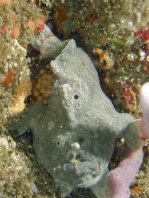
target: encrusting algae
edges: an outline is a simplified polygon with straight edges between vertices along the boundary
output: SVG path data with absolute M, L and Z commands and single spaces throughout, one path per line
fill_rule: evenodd
M 0 120 L 4 120 L 3 118 L 7 119 L 10 113 L 14 112 L 18 112 L 18 110 L 15 111 L 14 103 L 17 106 L 17 100 L 21 100 L 17 98 L 20 94 L 22 98 L 22 107 L 19 107 L 21 111 L 25 106 L 23 103 L 25 97 L 29 95 L 31 90 L 30 74 L 29 65 L 30 61 L 27 57 L 27 46 L 33 38 L 35 32 L 40 31 L 40 27 L 44 20 L 40 9 L 34 4 L 30 0 L 29 2 L 23 1 L 12 1 L 1 1 L 0 4 L 0 42 L 1 40 L 0 47 L 0 78 L 1 96 L 3 99 L 4 92 L 11 96 L 5 98 L 5 103 L 0 103 L 0 107 L 2 113 L 0 116 Z M 29 90 L 22 94 L 22 89 L 25 90 L 26 88 Z M 23 81 L 26 76 L 26 82 Z M 29 22 L 32 22 L 32 26 L 31 26 Z M 9 111 L 10 108 L 13 111 Z
M 45 20 L 45 18 L 38 7 L 30 1 L 22 0 L 1 0 L 0 3 L 0 195 L 6 197 L 23 197 L 46 197 L 55 198 L 55 191 L 53 183 L 48 174 L 38 163 L 35 156 L 32 146 L 26 144 L 26 139 L 16 142 L 12 138 L 8 132 L 6 126 L 11 119 L 17 114 L 23 110 L 25 106 L 24 101 L 27 96 L 31 94 L 32 83 L 31 83 L 29 66 L 31 61 L 29 57 L 27 57 L 27 47 L 30 42 L 36 33 L 41 30 L 42 24 Z

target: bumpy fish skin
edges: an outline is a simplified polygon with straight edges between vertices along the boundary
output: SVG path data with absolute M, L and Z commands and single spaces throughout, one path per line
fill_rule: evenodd
M 129 147 L 135 150 L 139 149 L 142 144 L 138 126 L 138 121 L 134 120 L 132 116 L 128 114 L 119 114 L 114 108 L 110 100 L 105 95 L 101 89 L 98 76 L 93 64 L 87 54 L 81 49 L 77 47 L 75 42 L 73 39 L 65 42 L 63 49 L 59 53 L 59 49 L 55 60 L 51 61 L 51 67 L 56 77 L 56 79 L 50 95 L 50 102 L 48 106 L 45 106 L 36 102 L 29 105 L 28 111 L 24 116 L 12 129 L 14 136 L 20 135 L 29 128 L 32 128 L 34 148 L 39 159 L 44 166 L 53 177 L 57 186 L 61 188 L 62 196 L 69 194 L 73 189 L 78 187 L 81 188 L 94 186 L 96 184 L 100 181 L 107 171 L 107 168 L 113 151 L 116 138 L 123 136 L 125 137 Z

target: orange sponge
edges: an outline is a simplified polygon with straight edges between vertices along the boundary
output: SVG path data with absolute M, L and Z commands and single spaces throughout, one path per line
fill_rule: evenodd
M 14 1 L 12 0 L 0 0 L 0 3 L 5 4 L 10 4 Z
M 12 39 L 13 38 L 18 38 L 20 34 L 20 28 L 17 23 L 14 23 L 11 34 Z

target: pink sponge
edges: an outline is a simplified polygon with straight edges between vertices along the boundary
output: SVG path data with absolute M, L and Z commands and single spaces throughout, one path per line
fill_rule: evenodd
M 142 111 L 143 115 L 143 117 L 141 121 L 140 119 L 139 125 L 142 137 L 146 139 L 149 138 L 149 82 L 145 83 L 141 88 L 140 93 L 140 107 Z
M 110 194 L 110 198 L 129 198 L 130 196 L 130 192 L 129 187 L 131 183 L 135 178 L 135 177 L 138 172 L 143 159 L 143 154 L 142 150 L 140 151 L 134 151 L 128 148 L 127 147 L 127 151 L 126 155 L 122 161 L 118 166 L 118 167 L 114 169 L 109 172 L 106 178 L 107 187 L 109 188 Z
M 109 188 L 110 194 L 110 198 L 129 198 L 130 196 L 130 192 L 129 187 L 131 183 L 134 179 L 139 170 L 139 168 L 142 162 L 143 158 L 143 154 L 142 149 L 139 153 L 139 151 L 134 151 L 128 148 L 125 156 L 121 163 L 119 164 L 117 168 L 114 169 L 109 172 L 106 178 L 107 187 Z M 141 134 L 141 136 L 145 139 L 149 138 L 149 82 L 147 82 L 141 87 L 140 94 L 140 107 L 142 111 L 143 114 L 143 118 L 139 120 L 139 126 Z

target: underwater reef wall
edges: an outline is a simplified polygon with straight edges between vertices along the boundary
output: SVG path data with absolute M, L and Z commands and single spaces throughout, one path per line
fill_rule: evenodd
M 57 35 L 59 34 L 62 39 L 67 38 L 73 38 L 77 42 L 77 46 L 81 46 L 91 57 L 99 73 L 101 83 L 105 93 L 110 97 L 119 111 L 124 112 L 128 111 L 136 117 L 140 117 L 140 110 L 138 106 L 138 96 L 141 85 L 148 80 L 149 70 L 149 56 L 148 45 L 149 41 L 148 18 L 148 10 L 149 4 L 147 0 L 131 1 L 124 1 L 76 0 L 77 1 L 60 0 L 54 1 L 50 0 L 44 1 L 45 0 L 35 1 L 42 6 L 38 9 L 34 1 L 19 1 L 15 0 L 4 1 L 2 0 L 0 4 L 0 38 L 1 42 L 0 55 L 1 53 L 0 62 L 0 122 L 1 132 L 0 141 L 1 143 L 0 148 L 3 155 L 1 159 L 6 162 L 5 167 L 5 173 L 2 179 L 8 176 L 9 179 L 15 175 L 14 167 L 24 168 L 29 173 L 33 171 L 31 167 L 26 168 L 23 160 L 28 161 L 22 153 L 19 158 L 20 162 L 17 163 L 18 158 L 17 154 L 11 155 L 17 148 L 12 148 L 14 144 L 5 127 L 7 122 L 11 120 L 16 113 L 22 112 L 25 107 L 24 100 L 31 93 L 32 83 L 30 77 L 31 73 L 29 68 L 33 67 L 31 58 L 27 58 L 29 50 L 31 49 L 29 45 L 35 34 L 43 31 L 45 18 L 42 16 L 41 11 L 49 10 L 51 20 L 57 27 Z M 60 95 L 65 93 L 62 90 L 63 81 L 66 77 L 65 71 L 62 75 L 57 70 L 53 71 L 58 75 L 59 73 L 63 80 L 59 82 L 55 80 L 55 76 L 51 70 L 50 61 L 44 69 L 40 70 L 41 78 L 37 79 L 37 84 L 33 85 L 32 93 L 34 94 L 34 99 L 47 105 L 51 101 L 53 90 L 53 84 L 61 85 L 61 90 L 56 94 Z M 47 53 L 51 50 L 50 58 L 56 58 L 66 46 L 70 47 L 73 42 L 69 40 L 62 42 L 55 37 L 52 41 L 46 37 L 41 48 L 41 43 L 36 44 L 36 49 L 40 50 L 40 57 L 49 58 Z M 78 163 L 81 158 L 77 154 L 83 146 L 86 140 L 91 151 L 85 150 L 90 153 L 95 149 L 93 145 L 96 134 L 89 132 L 85 139 L 79 138 L 67 145 L 70 150 L 69 156 L 73 165 Z M 11 188 L 5 183 L 7 180 L 2 184 L 2 192 L 14 194 L 18 192 L 18 197 L 21 192 L 21 188 L 27 191 L 27 195 L 35 195 L 38 187 L 34 184 L 36 175 L 31 174 L 31 185 L 27 187 L 28 177 L 22 185 L 18 191 L 12 179 Z M 85 167 L 92 168 L 96 178 L 102 181 L 100 186 L 104 194 L 107 189 L 104 182 L 102 183 L 103 176 L 98 177 L 100 172 L 99 169 L 98 162 L 92 164 L 79 166 L 77 170 L 82 170 L 81 167 Z M 80 92 L 79 94 L 74 94 L 73 100 L 81 105 L 85 100 L 80 104 L 78 100 L 83 92 L 88 91 L 87 87 L 91 86 L 90 81 L 92 77 L 92 72 L 87 80 L 84 76 L 84 81 L 88 82 Z M 130 136 L 124 133 L 125 139 L 130 147 L 135 148 L 136 142 L 131 140 Z M 59 171 L 64 168 L 56 164 L 56 169 L 48 171 L 56 177 L 56 173 L 60 178 Z M 106 163 L 106 168 L 114 148 L 115 137 L 119 137 L 121 133 L 117 136 L 114 132 L 114 137 L 111 150 Z M 76 173 L 78 178 L 72 182 L 68 189 L 76 188 L 80 172 Z M 38 112 L 32 109 L 31 104 L 30 108 L 31 116 L 37 117 Z M 70 193 L 65 188 L 60 185 L 58 179 L 57 184 L 65 194 Z M 39 114 L 41 115 L 43 110 L 48 111 L 46 107 L 39 105 Z M 6 156 L 10 156 L 12 160 L 17 159 L 14 165 L 10 164 Z M 29 126 L 36 128 L 34 118 Z M 73 109 L 70 114 L 78 118 L 80 114 L 75 114 Z M 43 189 L 47 189 L 52 191 L 49 186 L 43 184 Z M 74 82 L 71 78 L 71 70 L 70 72 L 70 83 L 72 87 Z M 58 136 L 60 141 L 66 138 L 65 136 Z M 67 105 L 64 99 L 60 106 Z M 74 140 L 75 134 L 72 138 L 68 137 L 68 140 Z M 90 97 L 90 104 L 95 101 Z M 20 182 L 22 178 L 18 177 L 16 180 Z M 92 177 L 88 181 L 93 184 Z M 64 113 L 60 108 L 59 113 Z M 99 159 L 95 155 L 94 160 Z M 49 86 L 43 85 L 48 82 Z M 135 134 L 132 129 L 133 138 Z M 23 173 L 25 177 L 30 176 Z M 77 132 L 78 138 L 81 135 Z M 130 126 L 127 131 L 131 131 Z M 52 69 L 54 69 L 54 60 Z M 66 178 L 66 187 L 68 182 Z M 79 71 L 76 76 L 80 75 Z M 132 117 L 128 117 L 133 121 Z M 139 124 L 135 121 L 135 125 Z M 12 141 L 12 147 L 10 146 Z

